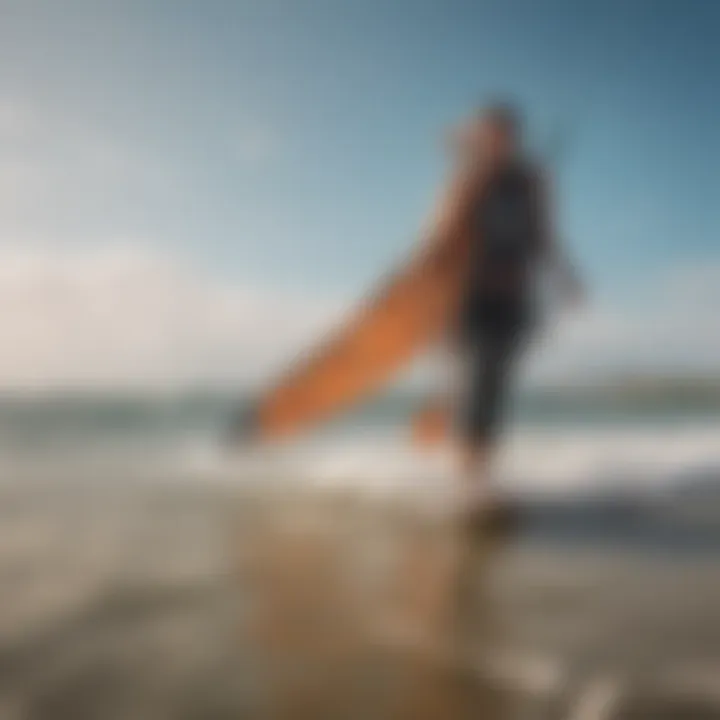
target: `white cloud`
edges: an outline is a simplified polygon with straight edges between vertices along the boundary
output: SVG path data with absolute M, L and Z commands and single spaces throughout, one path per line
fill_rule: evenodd
M 0 253 L 0 333 L 4 350 L 0 357 L 0 386 L 7 388 L 32 388 L 74 386 L 168 386 L 206 382 L 248 382 L 268 374 L 275 364 L 303 346 L 331 321 L 336 306 L 316 297 L 278 291 L 248 282 L 228 285 L 189 263 L 135 246 L 120 243 L 92 252 L 5 248 Z
M 653 277 L 647 277 L 631 298 L 620 295 L 613 303 L 603 306 L 588 306 L 576 315 L 565 320 L 541 350 L 535 369 L 536 376 L 557 379 L 574 375 L 594 375 L 619 371 L 716 372 L 720 365 L 720 322 L 716 313 L 720 304 L 720 262 L 678 264 Z
M 6 246 L 0 252 L 0 388 L 131 386 L 173 386 L 200 383 L 246 383 L 270 376 L 300 351 L 305 351 L 341 318 L 348 306 L 346 298 L 328 297 L 317 291 L 290 292 L 245 280 L 232 283 L 220 279 L 192 262 L 151 250 L 147 246 L 120 241 L 92 250 Z M 679 268 L 652 286 L 646 295 L 654 301 L 621 308 L 590 308 L 581 316 L 566 321 L 536 359 L 534 373 L 537 377 L 560 378 L 627 368 L 712 368 L 720 365 L 720 336 L 714 315 L 720 283 L 720 267 L 710 268 Z M 699 288 L 707 283 L 716 300 L 712 305 Z

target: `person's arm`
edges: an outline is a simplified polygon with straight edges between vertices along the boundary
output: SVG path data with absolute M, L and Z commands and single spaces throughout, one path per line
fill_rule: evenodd
M 538 197 L 540 216 L 541 248 L 542 260 L 548 264 L 559 280 L 564 294 L 574 303 L 579 303 L 584 296 L 584 289 L 575 266 L 571 262 L 564 248 L 561 244 L 556 229 L 556 209 L 551 181 L 547 173 L 541 171 L 538 175 Z

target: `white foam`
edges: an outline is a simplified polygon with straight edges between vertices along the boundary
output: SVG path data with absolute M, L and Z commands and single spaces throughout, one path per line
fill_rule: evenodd
M 101 468 L 102 461 L 112 469 L 120 469 L 174 480 L 181 479 L 206 483 L 292 483 L 314 487 L 351 487 L 375 494 L 398 493 L 437 498 L 454 490 L 455 459 L 447 447 L 440 451 L 422 451 L 412 445 L 407 438 L 391 428 L 375 428 L 361 433 L 353 431 L 261 450 L 229 452 L 212 437 L 190 436 L 140 452 L 118 449 L 114 452 L 79 453 L 76 461 L 87 461 L 88 468 Z M 499 450 L 493 483 L 512 493 L 539 494 L 590 492 L 601 489 L 660 490 L 669 484 L 702 473 L 715 473 L 720 480 L 720 421 L 671 426 L 597 427 L 521 427 L 514 430 Z M 0 475 L 16 473 L 15 463 L 9 458 L 1 458 Z M 66 462 L 69 458 L 52 463 L 53 471 Z
M 512 434 L 499 452 L 495 482 L 510 491 L 540 493 L 590 491 L 611 485 L 631 489 L 660 488 L 667 482 L 702 471 L 717 470 L 720 477 L 720 423 L 703 425 L 661 428 L 565 429 L 525 429 Z M 419 450 L 401 439 L 376 434 L 355 439 L 349 437 L 296 445 L 284 449 L 238 459 L 235 466 L 236 478 L 252 474 L 267 477 L 287 476 L 298 482 L 324 486 L 352 485 L 372 492 L 433 491 L 448 485 L 453 473 L 453 457 L 448 450 L 428 452 Z

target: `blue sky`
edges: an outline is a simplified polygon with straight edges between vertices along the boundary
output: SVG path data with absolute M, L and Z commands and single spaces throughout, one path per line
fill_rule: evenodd
M 413 244 L 443 177 L 444 161 L 439 140 L 445 128 L 486 97 L 499 94 L 518 99 L 527 112 L 532 142 L 542 148 L 558 130 L 566 138 L 558 167 L 563 229 L 599 303 L 647 303 L 652 283 L 677 268 L 706 268 L 719 262 L 720 186 L 714 175 L 720 163 L 720 44 L 720 5 L 709 0 L 583 0 L 368 0 L 350 3 L 333 0 L 125 0 L 0 0 L 0 225 L 8 243 L 72 256 L 124 243 L 182 257 L 214 282 L 253 285 L 326 298 L 354 297 Z

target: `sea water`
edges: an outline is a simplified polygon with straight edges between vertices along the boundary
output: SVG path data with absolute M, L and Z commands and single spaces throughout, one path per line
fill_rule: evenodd
M 420 449 L 411 442 L 410 422 L 424 398 L 408 394 L 383 397 L 296 441 L 265 448 L 233 448 L 224 443 L 230 416 L 247 401 L 240 393 L 73 395 L 7 398 L 0 403 L 0 483 L 58 484 L 83 482 L 92 486 L 145 483 L 253 486 L 349 487 L 363 493 L 417 496 L 444 492 L 452 486 L 456 468 L 450 448 Z M 686 542 L 680 530 L 693 523 L 702 527 L 702 537 L 712 544 L 714 534 L 708 531 L 720 521 L 720 393 L 695 393 L 688 396 L 670 389 L 636 393 L 609 388 L 527 391 L 518 396 L 505 422 L 506 431 L 490 481 L 499 491 L 546 510 L 531 528 L 550 535 L 554 525 L 545 517 L 551 508 L 564 510 L 562 527 L 569 532 L 573 507 L 585 519 L 575 524 L 574 532 L 612 541 L 619 531 L 614 521 L 633 506 L 678 531 L 677 543 Z M 674 542 L 671 531 L 653 536 L 665 544 Z M 589 521 L 587 503 L 604 511 Z M 622 541 L 642 541 L 642 537 L 626 537 Z
M 339 577 L 349 574 L 359 594 L 365 578 L 359 567 L 379 547 L 376 572 L 390 579 L 395 573 L 385 554 L 408 545 L 408 529 L 390 507 L 411 507 L 421 513 L 440 505 L 454 478 L 453 456 L 447 449 L 421 451 L 410 442 L 410 418 L 424 398 L 407 394 L 385 397 L 306 437 L 279 447 L 229 450 L 223 442 L 229 417 L 246 399 L 236 393 L 65 395 L 4 398 L 0 408 L 0 718 L 256 717 L 278 670 L 260 661 L 267 647 L 253 646 L 246 632 L 256 584 L 270 592 L 262 606 L 281 598 L 287 603 L 280 626 L 305 602 L 324 607 L 309 636 L 323 678 L 337 663 L 326 655 L 343 649 L 312 641 L 332 619 L 336 638 L 355 623 L 337 621 Z M 502 659 L 502 685 L 537 702 L 548 698 L 582 707 L 600 692 L 648 707 L 677 708 L 674 717 L 718 717 L 714 678 L 720 677 L 720 574 L 717 561 L 720 548 L 720 404 L 712 394 L 567 389 L 520 394 L 511 411 L 491 482 L 518 500 L 521 529 L 498 556 L 494 590 L 508 646 L 492 656 Z M 265 558 L 255 579 L 242 572 L 243 558 L 257 551 Z M 359 671 L 344 679 L 357 689 L 378 675 Z M 284 636 L 279 657 L 291 657 L 291 642 Z M 478 637 L 475 648 L 489 647 Z

